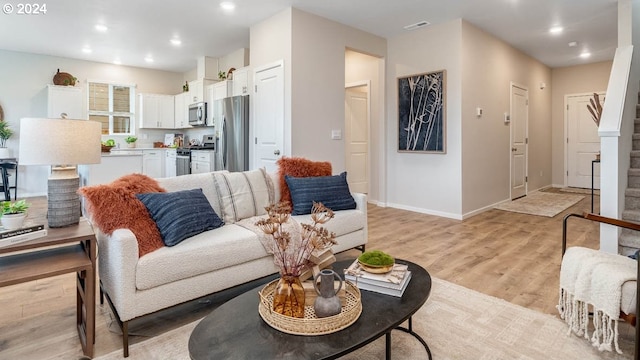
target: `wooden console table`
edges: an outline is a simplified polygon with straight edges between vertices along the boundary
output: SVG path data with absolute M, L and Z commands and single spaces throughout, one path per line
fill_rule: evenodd
M 95 339 L 96 269 L 96 238 L 93 230 L 87 219 L 81 218 L 79 224 L 61 228 L 47 228 L 48 236 L 0 248 L 0 287 L 3 287 L 68 273 L 77 273 L 77 328 L 83 351 L 86 356 L 93 358 Z M 46 227 L 47 222 L 43 215 L 41 221 Z

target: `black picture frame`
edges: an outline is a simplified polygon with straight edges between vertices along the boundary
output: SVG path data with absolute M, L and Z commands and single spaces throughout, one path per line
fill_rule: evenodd
M 398 125 L 398 152 L 416 152 L 446 154 L 446 69 L 432 72 L 398 78 Z

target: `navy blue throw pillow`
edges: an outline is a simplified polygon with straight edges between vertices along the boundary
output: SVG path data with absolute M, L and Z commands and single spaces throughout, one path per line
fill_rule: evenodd
M 343 171 L 340 175 L 332 176 L 308 177 L 293 177 L 286 175 L 285 180 L 290 191 L 293 205 L 292 215 L 297 215 L 310 214 L 312 206 L 314 201 L 323 203 L 326 207 L 334 211 L 352 209 L 356 209 L 356 203 L 350 192 L 347 181 L 347 173 Z
M 176 245 L 185 239 L 203 232 L 221 227 L 224 223 L 212 208 L 201 189 L 194 189 L 181 191 L 162 193 L 144 193 L 136 195 L 140 201 L 144 204 L 157 226 L 162 237 L 163 241 L 166 246 L 172 246 Z

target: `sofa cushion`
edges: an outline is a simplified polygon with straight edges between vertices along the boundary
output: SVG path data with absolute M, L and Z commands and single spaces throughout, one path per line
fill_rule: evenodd
M 288 176 L 284 176 L 290 191 L 293 205 L 292 215 L 301 215 L 311 213 L 313 202 L 321 202 L 328 208 L 334 211 L 356 209 L 356 204 L 350 192 L 346 178 L 348 173 L 344 172 L 339 175 L 315 177 L 299 178 Z
M 214 211 L 203 193 L 202 189 L 193 189 L 166 193 L 149 193 L 137 194 L 138 199 L 142 201 L 156 224 L 162 236 L 163 241 L 166 246 L 174 246 L 189 237 L 196 235 L 205 231 L 215 229 L 224 225 L 224 223 Z
M 279 169 L 278 174 L 279 178 L 280 196 L 280 201 L 286 201 L 291 202 L 291 198 L 289 189 L 284 176 L 301 177 L 330 176 L 332 175 L 332 166 L 330 162 L 313 161 L 300 157 L 286 157 L 282 156 L 277 162 Z
M 211 205 L 216 214 L 221 215 L 223 210 L 220 207 L 220 202 L 218 198 L 218 194 L 214 183 L 213 174 L 221 172 L 229 172 L 224 170 L 211 173 L 190 174 L 174 177 L 157 179 L 158 183 L 168 192 L 192 189 L 201 189 Z
M 335 212 L 334 218 L 324 224 L 320 225 L 329 231 L 335 233 L 337 237 L 363 229 L 366 225 L 366 216 L 362 211 L 354 209 L 355 210 L 346 210 Z M 311 216 L 309 213 L 304 215 L 298 215 L 292 216 L 293 219 L 300 223 L 312 224 Z
M 114 230 L 126 228 L 130 229 L 136 237 L 138 244 L 138 255 L 141 257 L 164 246 L 160 232 L 143 203 L 135 195 L 139 193 L 160 192 L 166 191 L 155 180 L 143 174 L 131 174 L 119 178 L 108 184 L 83 187 L 78 190 L 79 194 L 83 196 L 85 208 L 93 225 L 97 226 L 104 234 L 111 235 Z
M 258 215 L 266 214 L 265 207 L 269 205 L 275 201 L 274 191 L 271 179 L 263 168 L 255 170 L 240 172 L 214 173 L 214 182 L 219 196 L 220 206 L 222 210 L 222 217 L 225 222 L 230 224 L 240 220 Z
M 179 244 L 173 247 L 164 247 L 140 259 L 136 267 L 136 289 L 143 290 L 153 288 L 165 284 L 248 262 L 265 257 L 272 257 L 266 251 L 257 238 L 256 234 L 235 224 L 227 224 L 219 228 L 207 231 L 184 240 Z

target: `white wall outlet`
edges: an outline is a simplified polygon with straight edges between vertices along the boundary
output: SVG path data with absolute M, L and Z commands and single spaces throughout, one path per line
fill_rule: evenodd
M 341 130 L 332 130 L 331 133 L 331 139 L 334 140 L 340 140 L 342 138 L 342 134 Z

